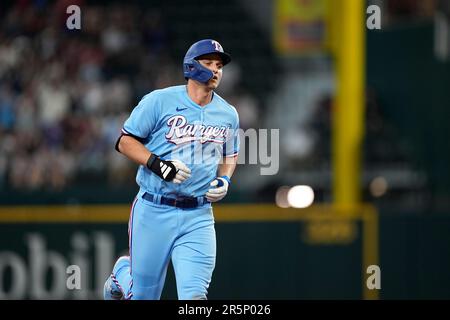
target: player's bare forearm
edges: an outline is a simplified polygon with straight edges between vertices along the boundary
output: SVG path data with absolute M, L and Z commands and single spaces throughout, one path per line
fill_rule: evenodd
M 230 157 L 224 157 L 224 158 L 221 164 L 219 164 L 218 169 L 218 176 L 223 176 L 225 175 L 231 178 L 233 174 L 236 167 L 237 161 L 238 156 L 234 156 Z
M 146 166 L 148 160 L 151 154 L 151 153 L 142 143 L 138 141 L 134 138 L 130 136 L 123 135 L 120 140 L 118 146 L 119 151 L 130 159 L 142 165 Z

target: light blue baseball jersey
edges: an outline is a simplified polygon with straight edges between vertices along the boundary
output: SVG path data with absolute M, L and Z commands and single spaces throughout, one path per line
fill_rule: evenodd
M 154 91 L 144 96 L 125 122 L 123 132 L 140 138 L 146 148 L 164 160 L 182 160 L 191 170 L 191 177 L 179 185 L 164 181 L 144 166 L 140 166 L 137 173 L 136 180 L 141 190 L 171 197 L 178 197 L 182 196 L 197 197 L 203 196 L 209 188 L 210 182 L 216 178 L 218 165 L 223 156 L 227 157 L 237 155 L 239 151 L 239 120 L 237 110 L 214 92 L 210 103 L 204 106 L 197 105 L 188 95 L 186 85 L 180 85 Z

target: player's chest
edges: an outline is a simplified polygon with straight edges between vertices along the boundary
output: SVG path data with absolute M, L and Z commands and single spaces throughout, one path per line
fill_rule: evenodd
M 212 109 L 199 109 L 180 106 L 169 112 L 165 112 L 160 119 L 157 130 L 159 134 L 169 141 L 176 144 L 192 141 L 224 143 L 229 135 L 232 125 L 228 115 Z

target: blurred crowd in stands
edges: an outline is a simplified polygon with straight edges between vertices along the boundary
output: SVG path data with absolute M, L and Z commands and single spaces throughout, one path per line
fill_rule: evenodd
M 35 189 L 45 188 L 62 189 L 71 182 L 106 177 L 111 184 L 128 182 L 133 183 L 135 167 L 113 149 L 122 125 L 131 110 L 144 95 L 154 89 L 183 83 L 181 61 L 173 61 L 170 55 L 170 46 L 164 20 L 159 11 L 154 9 L 142 10 L 135 6 L 118 5 L 108 6 L 83 6 L 82 31 L 66 29 L 66 9 L 69 4 L 64 1 L 49 5 L 39 6 L 39 2 L 31 3 L 19 2 L 9 10 L 0 14 L 0 188 Z M 243 126 L 251 126 L 257 112 L 244 110 L 255 108 L 254 103 L 248 96 L 242 95 L 243 115 Z M 229 82 L 240 75 L 236 65 L 228 77 Z M 232 89 L 224 77 L 223 90 Z
M 280 173 L 266 181 L 256 174 L 257 166 L 240 166 L 234 190 L 242 189 L 243 198 L 248 199 L 250 192 L 269 200 L 279 186 L 288 183 L 309 183 L 305 174 L 310 173 L 310 184 L 331 194 L 331 106 L 333 87 L 331 71 L 321 76 L 322 65 L 329 66 L 328 58 L 301 61 L 312 64 L 303 69 L 293 70 L 288 58 L 279 78 L 275 66 L 284 60 L 271 52 L 270 34 L 260 35 L 246 12 L 237 10 L 239 2 L 179 1 L 160 0 L 130 3 L 74 0 L 45 1 L 19 0 L 7 5 L 0 1 L 0 190 L 63 190 L 74 185 L 82 187 L 88 185 L 134 187 L 136 165 L 114 150 L 114 146 L 124 121 L 141 98 L 151 90 L 185 83 L 182 73 L 182 55 L 194 39 L 201 38 L 209 32 L 204 28 L 214 22 L 218 31 L 210 31 L 228 40 L 223 47 L 233 55 L 234 63 L 227 65 L 219 92 L 239 111 L 241 128 L 280 128 Z M 367 101 L 365 158 L 373 164 L 400 163 L 403 168 L 408 152 L 399 147 L 395 126 L 385 122 L 382 105 L 376 92 L 368 88 Z M 374 0 L 370 3 L 383 4 L 383 25 L 432 15 L 437 4 L 442 7 L 447 1 L 419 1 L 399 0 L 384 2 Z M 82 9 L 81 30 L 69 30 L 66 26 L 69 5 L 79 5 Z M 202 15 L 203 24 L 193 24 L 185 13 L 186 9 Z M 268 193 L 260 192 L 266 182 Z
M 109 172 L 114 179 L 121 179 L 121 173 L 126 166 L 114 150 L 114 143 L 126 114 L 138 96 L 142 96 L 144 92 L 165 82 L 171 82 L 170 61 L 157 61 L 166 57 L 158 54 L 167 46 L 163 25 L 153 18 L 153 25 L 139 26 L 131 8 L 112 7 L 102 8 L 86 8 L 83 19 L 83 32 L 65 30 L 66 6 L 41 7 L 33 5 L 17 6 L 3 16 L 0 39 L 0 180 L 3 185 L 7 182 L 12 188 L 62 188 L 79 175 Z M 163 65 L 163 71 L 158 70 Z

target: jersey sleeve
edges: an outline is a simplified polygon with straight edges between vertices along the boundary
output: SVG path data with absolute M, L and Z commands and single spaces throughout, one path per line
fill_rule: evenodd
M 235 111 L 236 116 L 235 117 L 234 122 L 231 128 L 230 128 L 228 136 L 224 146 L 223 152 L 223 156 L 226 157 L 230 157 L 238 155 L 240 147 L 239 124 L 239 117 L 237 112 Z
M 122 130 L 123 134 L 130 135 L 143 140 L 148 138 L 156 127 L 157 122 L 159 118 L 160 108 L 159 102 L 155 94 L 150 93 L 142 98 L 138 104 L 133 110 L 128 118 L 125 122 Z

